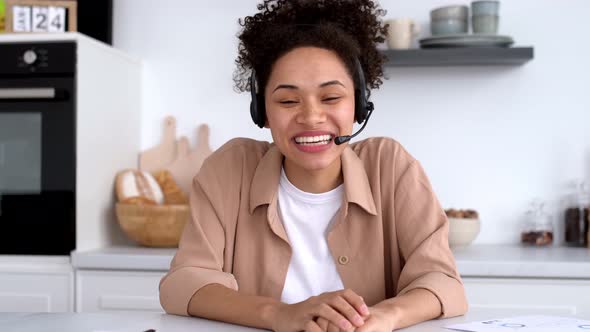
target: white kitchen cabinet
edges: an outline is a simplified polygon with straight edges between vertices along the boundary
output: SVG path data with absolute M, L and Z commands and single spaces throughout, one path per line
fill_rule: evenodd
M 67 256 L 47 257 L 5 256 L 0 259 L 0 312 L 71 312 L 74 308 L 74 273 Z
M 563 247 L 539 248 L 503 245 L 474 245 L 462 248 L 453 248 L 458 269 L 464 281 L 467 295 L 471 308 L 511 308 L 516 311 L 541 312 L 551 311 L 555 314 L 576 314 L 590 317 L 590 250 L 583 248 L 569 248 Z M 76 311 L 122 310 L 146 310 L 163 311 L 159 304 L 158 285 L 161 277 L 165 274 L 176 251 L 175 249 L 129 247 L 113 247 L 84 251 L 76 251 L 72 253 L 72 264 L 76 270 Z
M 575 315 L 590 316 L 590 280 L 572 279 L 501 278 L 478 278 L 464 277 L 463 279 L 470 308 L 498 308 L 529 309 L 543 311 L 549 311 L 557 315 Z
M 76 312 L 117 311 L 149 311 L 164 312 L 159 301 L 159 293 L 158 288 L 160 280 L 166 272 L 138 271 L 76 270 Z

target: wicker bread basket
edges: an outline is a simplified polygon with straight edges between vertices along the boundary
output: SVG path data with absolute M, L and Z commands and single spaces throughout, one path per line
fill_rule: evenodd
M 188 205 L 158 205 L 128 204 L 116 203 L 116 213 L 119 224 L 129 238 L 144 246 L 153 247 L 177 247 L 179 242 L 182 231 L 190 217 Z

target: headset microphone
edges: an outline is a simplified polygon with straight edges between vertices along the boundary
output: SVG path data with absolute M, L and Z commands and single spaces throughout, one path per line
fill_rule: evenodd
M 363 125 L 362 126 L 357 132 L 352 135 L 350 135 L 338 136 L 334 138 L 335 145 L 339 145 L 349 141 L 350 140 L 359 134 L 365 127 L 371 115 L 374 108 L 373 103 L 368 101 L 367 106 L 368 113 Z

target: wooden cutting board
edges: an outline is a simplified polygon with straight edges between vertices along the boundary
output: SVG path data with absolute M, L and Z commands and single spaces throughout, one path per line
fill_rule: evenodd
M 209 128 L 205 123 L 197 128 L 197 141 L 194 149 L 190 149 L 189 142 L 186 137 L 181 137 L 178 141 L 178 153 L 176 159 L 165 169 L 168 169 L 181 189 L 186 193 L 190 193 L 190 189 L 192 184 L 192 180 L 199 170 L 203 162 L 212 152 L 212 151 L 209 145 Z
M 139 157 L 139 170 L 146 171 L 151 173 L 163 169 L 176 160 L 177 156 L 176 129 L 176 119 L 172 116 L 168 116 L 164 119 L 163 128 L 163 132 L 160 144 L 141 153 Z

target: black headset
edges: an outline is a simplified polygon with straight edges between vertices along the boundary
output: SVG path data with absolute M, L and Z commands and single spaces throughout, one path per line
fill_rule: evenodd
M 355 87 L 355 120 L 360 124 L 366 120 L 374 108 L 373 103 L 367 100 L 366 93 L 366 84 L 363 70 L 359 60 L 355 59 L 356 70 L 359 79 L 358 86 Z M 261 87 L 257 83 L 256 75 L 253 68 L 250 78 L 251 102 L 250 107 L 250 111 L 253 122 L 261 128 L 264 127 L 266 120 L 264 94 L 257 90 Z

